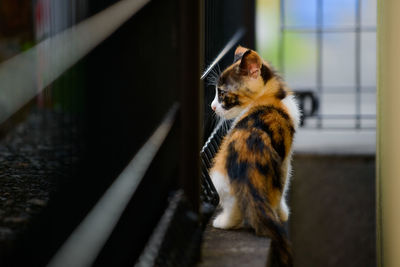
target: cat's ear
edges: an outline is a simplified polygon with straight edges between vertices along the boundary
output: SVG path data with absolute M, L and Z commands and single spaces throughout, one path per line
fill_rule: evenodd
M 252 78 L 258 78 L 261 72 L 262 63 L 262 59 L 260 57 L 256 52 L 249 49 L 243 54 L 240 65 L 240 70 L 242 74 L 247 75 Z
M 248 49 L 239 45 L 236 49 L 234 55 L 234 63 L 238 61 L 238 60 L 242 58 L 243 55 Z

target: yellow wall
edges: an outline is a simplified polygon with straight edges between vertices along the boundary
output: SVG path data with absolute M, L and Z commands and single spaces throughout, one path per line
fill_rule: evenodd
M 378 3 L 378 114 L 377 161 L 377 173 L 378 207 L 377 211 L 378 223 L 378 248 L 379 262 L 378 266 L 391 266 L 396 267 L 400 266 L 400 0 L 379 0 Z

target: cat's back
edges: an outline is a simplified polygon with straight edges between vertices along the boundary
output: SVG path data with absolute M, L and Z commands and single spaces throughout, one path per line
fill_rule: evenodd
M 237 120 L 234 124 L 231 130 L 222 143 L 220 153 L 218 153 L 215 159 L 214 169 L 227 174 L 232 180 L 243 179 L 265 173 L 267 168 L 280 168 L 280 164 L 290 155 L 291 148 L 296 127 L 297 127 L 295 119 L 284 101 L 273 101 L 256 105 L 251 107 L 241 116 Z
M 239 143 L 237 146 L 242 149 L 244 154 L 251 153 L 263 152 L 266 150 L 271 150 L 276 152 L 282 161 L 289 154 L 291 147 L 297 123 L 288 106 L 284 101 L 277 101 L 270 103 L 263 103 L 252 107 L 242 116 L 238 120 L 234 126 L 227 140 L 232 142 Z M 286 102 L 291 104 L 292 99 L 288 99 Z

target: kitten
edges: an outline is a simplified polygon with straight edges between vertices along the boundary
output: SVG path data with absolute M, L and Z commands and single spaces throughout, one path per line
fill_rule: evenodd
M 215 98 L 211 105 L 216 114 L 225 119 L 234 119 L 231 129 L 224 139 L 219 150 L 214 159 L 213 166 L 210 171 L 210 175 L 220 197 L 220 204 L 223 210 L 213 221 L 213 227 L 224 229 L 238 228 L 248 225 L 254 229 L 257 235 L 267 236 L 271 238 L 271 252 L 276 255 L 279 266 L 292 266 L 291 249 L 281 222 L 288 221 L 289 211 L 285 198 L 289 185 L 291 166 L 292 143 L 296 128 L 298 127 L 300 114 L 294 97 L 281 79 L 267 63 L 263 61 L 255 51 L 239 46 L 235 52 L 235 62 L 222 72 L 218 80 Z

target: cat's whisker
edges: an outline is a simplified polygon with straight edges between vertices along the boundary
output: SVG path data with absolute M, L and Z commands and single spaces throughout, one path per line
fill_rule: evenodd
M 214 119 L 218 122 L 215 124 L 218 124 L 220 122 L 221 118 L 219 115 L 214 112 L 212 113 L 213 119 Z
M 218 65 L 216 65 L 216 67 L 211 70 L 210 73 L 211 74 L 216 75 L 214 76 L 218 76 L 219 72 L 217 68 L 218 68 Z
M 214 87 L 217 83 L 218 82 L 214 79 L 208 79 L 206 83 L 207 86 L 213 86 Z
M 218 82 L 220 74 L 221 74 L 221 70 L 219 64 L 216 64 L 215 67 L 210 70 L 207 77 L 207 82 L 206 84 L 210 86 L 216 86 Z
M 218 76 L 214 73 L 212 73 L 209 77 L 208 75 L 208 80 L 213 80 L 214 81 L 218 79 Z
M 219 75 L 217 71 L 218 70 L 212 69 L 207 77 L 207 82 L 206 84 L 211 86 L 215 86 L 217 84 L 219 77 Z
M 218 63 L 216 66 L 217 75 L 218 75 L 219 77 L 222 72 L 220 68 L 220 66 Z
M 218 75 L 215 69 L 212 69 L 209 74 L 208 77 L 209 78 L 214 78 L 218 77 Z

